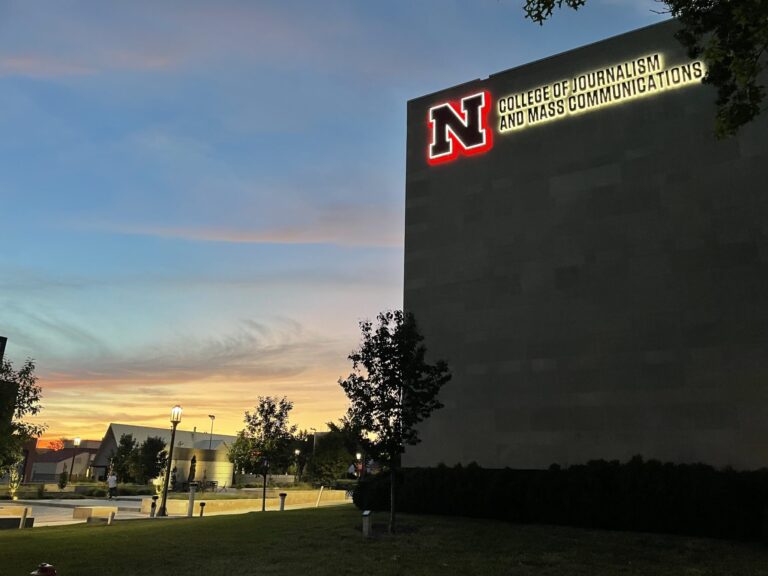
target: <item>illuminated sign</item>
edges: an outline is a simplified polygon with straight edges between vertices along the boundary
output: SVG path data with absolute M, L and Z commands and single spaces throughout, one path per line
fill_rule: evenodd
M 574 76 L 532 89 L 502 97 L 497 101 L 498 131 L 504 133 L 621 103 L 701 82 L 706 72 L 705 64 L 699 60 L 671 67 L 665 68 L 662 55 L 658 53 Z
M 469 156 L 485 152 L 492 147 L 493 137 L 488 121 L 491 97 L 487 90 L 462 98 L 460 102 L 445 102 L 430 108 L 428 114 L 428 123 L 431 139 L 428 149 L 428 164 L 439 164 L 453 160 L 460 155 Z
M 496 102 L 496 130 L 502 135 L 526 128 L 642 98 L 701 82 L 707 72 L 703 61 L 693 61 L 669 67 L 665 66 L 662 54 L 656 53 L 555 81 L 551 83 L 501 97 Z M 430 141 L 428 147 L 428 163 L 434 165 L 454 160 L 461 155 L 468 156 L 488 151 L 493 145 L 493 133 L 488 124 L 490 94 L 487 90 L 462 98 L 460 102 L 445 102 L 428 109 L 428 126 Z

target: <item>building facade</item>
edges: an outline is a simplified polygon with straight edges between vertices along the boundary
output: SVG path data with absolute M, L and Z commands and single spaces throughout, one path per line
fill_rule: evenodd
M 410 101 L 408 107 L 404 307 L 415 315 L 432 359 L 446 359 L 454 376 L 440 394 L 445 406 L 421 426 L 422 443 L 406 451 L 404 465 L 417 466 L 476 462 L 485 467 L 541 468 L 581 463 L 598 458 L 626 460 L 636 454 L 665 461 L 700 462 L 746 470 L 768 465 L 768 114 L 764 114 L 731 139 L 714 138 L 715 89 L 703 83 L 705 63 L 692 61 L 673 36 L 678 23 L 668 21 Z
M 210 435 L 206 432 L 176 430 L 171 466 L 180 485 L 186 485 L 190 480 L 216 482 L 220 487 L 231 486 L 234 472 L 233 465 L 228 458 L 228 447 L 236 440 L 236 436 L 217 434 Z M 158 437 L 163 439 L 167 446 L 170 442 L 172 433 L 171 428 L 160 428 L 114 423 L 110 423 L 92 463 L 93 473 L 97 479 L 106 479 L 113 457 L 117 450 L 122 435 L 129 435 L 140 445 L 150 437 Z M 195 461 L 194 477 L 191 476 L 193 457 Z

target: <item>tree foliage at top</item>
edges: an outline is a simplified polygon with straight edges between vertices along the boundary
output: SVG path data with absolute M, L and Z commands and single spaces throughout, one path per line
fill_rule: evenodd
M 258 405 L 253 413 L 246 410 L 244 420 L 246 426 L 238 435 L 237 439 L 230 448 L 229 457 L 238 469 L 251 473 L 259 473 L 266 475 L 268 470 L 289 466 L 292 458 L 291 448 L 296 426 L 289 425 L 288 420 L 293 404 L 285 397 L 279 398 L 267 397 L 258 397 Z
M 121 482 L 128 482 L 133 480 L 132 466 L 135 459 L 135 453 L 138 448 L 138 443 L 134 438 L 132 434 L 122 434 L 119 439 L 117 449 L 113 455 L 111 462 L 113 470 Z
M 344 478 L 350 465 L 354 462 L 354 453 L 349 450 L 346 439 L 343 433 L 337 429 L 318 437 L 316 446 L 307 468 L 307 474 L 312 480 L 324 483 L 329 483 L 340 478 Z
M 112 467 L 121 482 L 134 482 L 142 484 L 161 476 L 165 468 L 167 460 L 166 442 L 161 436 L 149 437 L 143 442 L 139 444 L 132 434 L 122 434 L 118 442 L 118 447 L 112 457 Z
M 357 425 L 351 421 L 347 414 L 340 419 L 338 424 L 328 421 L 327 426 L 331 432 L 340 434 L 344 441 L 345 447 L 350 454 L 354 454 L 364 449 L 365 445 L 363 439 L 363 433 Z
M 370 321 L 361 321 L 362 343 L 360 349 L 349 355 L 354 370 L 347 378 L 338 381 L 351 402 L 347 415 L 350 425 L 361 432 L 368 445 L 368 450 L 392 465 L 407 446 L 420 442 L 416 425 L 442 406 L 437 397 L 439 390 L 451 378 L 446 362 L 439 361 L 432 365 L 425 361 L 426 349 L 422 343 L 423 337 L 419 334 L 413 315 L 398 310 L 379 313 L 376 326 Z
M 166 443 L 162 437 L 157 436 L 153 437 L 148 437 L 139 447 L 135 449 L 131 457 L 131 463 L 130 470 L 134 480 L 138 483 L 145 483 L 150 480 L 159 477 L 165 468 L 167 456 Z
M 687 50 L 690 58 L 702 58 L 708 67 L 704 82 L 713 85 L 717 90 L 717 109 L 715 123 L 715 133 L 720 137 L 732 135 L 760 114 L 766 93 L 766 87 L 760 83 L 760 76 L 768 64 L 768 0 L 657 0 L 666 7 L 666 11 L 679 20 L 682 28 L 675 36 Z M 565 5 L 576 10 L 584 6 L 587 0 L 527 0 L 524 8 L 526 17 L 537 23 L 541 24 L 552 15 L 554 9 Z
M 35 362 L 31 359 L 27 359 L 21 368 L 17 372 L 10 361 L 4 359 L 0 365 L 0 382 L 9 382 L 16 386 L 15 395 L 4 395 L 5 400 L 8 404 L 2 411 L 11 415 L 11 422 L 0 422 L 0 472 L 4 472 L 21 460 L 23 452 L 23 444 L 30 439 L 37 438 L 48 428 L 45 424 L 35 424 L 28 422 L 25 418 L 39 414 L 42 408 L 40 401 L 42 397 L 42 390 L 38 383 L 38 379 L 35 373 Z

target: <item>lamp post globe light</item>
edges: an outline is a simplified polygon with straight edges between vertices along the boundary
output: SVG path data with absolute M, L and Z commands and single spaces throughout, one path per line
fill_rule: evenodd
M 358 462 L 359 469 L 358 470 L 358 478 L 361 478 L 363 475 L 364 464 L 362 460 L 362 453 L 358 452 L 355 455 Z
M 166 471 L 164 481 L 163 493 L 161 505 L 159 510 L 157 516 L 167 516 L 166 505 L 169 482 L 175 437 L 176 428 L 181 420 L 182 413 L 182 409 L 178 404 L 172 408 L 171 413 L 172 434 L 166 467 Z
M 81 442 L 81 437 L 75 437 L 73 441 L 73 445 L 74 445 L 73 449 L 72 460 L 69 472 L 69 477 L 68 482 L 72 482 L 72 476 L 74 465 L 77 449 Z
M 208 416 L 211 420 L 211 430 L 209 440 L 209 450 L 213 449 L 212 448 L 212 441 L 213 429 L 215 417 L 215 415 L 211 415 L 209 414 Z

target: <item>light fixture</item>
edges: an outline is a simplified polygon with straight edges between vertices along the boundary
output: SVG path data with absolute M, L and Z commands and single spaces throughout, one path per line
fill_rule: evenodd
M 171 413 L 172 433 L 169 451 L 166 466 L 166 472 L 165 474 L 162 501 L 160 508 L 157 515 L 160 516 L 167 516 L 166 504 L 171 470 L 171 465 L 173 454 L 173 448 L 175 440 L 175 435 L 177 426 L 181 420 L 182 413 L 182 409 L 178 404 L 172 408 Z
M 170 421 L 174 424 L 178 424 L 181 420 L 182 412 L 182 408 L 178 405 L 177 405 L 172 408 L 171 413 L 171 417 Z

